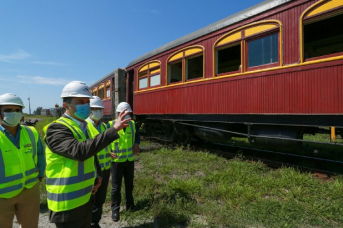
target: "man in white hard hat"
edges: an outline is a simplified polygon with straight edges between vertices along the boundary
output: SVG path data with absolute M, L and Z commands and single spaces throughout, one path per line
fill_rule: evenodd
M 97 152 L 97 157 L 101 168 L 102 174 L 102 181 L 100 186 L 95 194 L 94 201 L 91 226 L 93 228 L 100 228 L 99 223 L 101 219 L 102 213 L 102 208 L 104 203 L 105 203 L 108 184 L 110 175 L 111 153 L 111 144 L 106 147 L 98 153 Z M 97 135 L 104 132 L 107 128 L 107 125 L 101 121 L 103 116 L 104 105 L 100 97 L 94 96 L 90 101 L 91 114 L 87 119 L 87 128 L 91 131 L 93 135 Z
M 139 136 L 139 132 L 136 128 L 135 122 L 131 120 L 128 123 L 128 127 L 124 128 L 118 132 L 120 138 L 115 140 L 113 143 L 113 152 L 111 153 L 112 161 L 111 167 L 112 177 L 111 203 L 112 215 L 112 219 L 115 223 L 120 220 L 121 189 L 122 181 L 124 176 L 125 184 L 126 210 L 134 210 L 135 208 L 133 196 L 132 191 L 133 193 L 134 167 L 134 155 L 138 154 L 139 150 L 139 145 L 140 141 Z M 118 114 L 124 110 L 128 110 L 132 114 L 132 110 L 129 104 L 125 102 L 122 102 L 117 105 L 116 111 Z M 108 126 L 110 127 L 115 124 L 118 120 L 113 121 L 109 121 Z M 124 118 L 131 119 L 129 112 Z
M 45 163 L 44 151 L 38 133 L 35 128 L 21 125 L 20 122 L 23 117 L 22 110 L 24 107 L 22 100 L 14 94 L 7 93 L 0 96 L 0 119 L 1 123 L 0 128 L 0 227 L 8 228 L 12 227 L 15 214 L 19 224 L 24 228 L 38 227 L 38 221 L 40 204 L 39 181 L 44 177 Z
M 49 218 L 50 222 L 55 223 L 56 227 L 70 228 L 87 228 L 91 226 L 92 211 L 93 207 L 92 197 L 96 192 L 101 183 L 101 171 L 96 154 L 104 149 L 120 136 L 116 133 L 126 126 L 129 119 L 123 119 L 128 112 L 124 109 L 119 115 L 118 120 L 114 126 L 97 135 L 93 135 L 87 126 L 86 120 L 91 112 L 89 103 L 92 98 L 89 88 L 85 83 L 78 81 L 74 81 L 69 83 L 63 88 L 61 96 L 63 100 L 63 106 L 66 110 L 62 117 L 45 127 L 46 135 L 46 178 L 47 197 L 49 212 Z

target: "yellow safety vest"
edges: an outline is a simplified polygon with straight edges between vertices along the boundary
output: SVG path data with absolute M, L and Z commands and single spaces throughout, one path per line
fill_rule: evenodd
M 119 134 L 120 138 L 114 141 L 112 145 L 112 148 L 114 152 L 117 156 L 116 158 L 112 159 L 112 162 L 123 162 L 128 161 L 126 160 L 132 161 L 134 160 L 133 153 L 133 146 L 135 142 L 135 135 L 136 131 L 135 126 L 135 122 L 131 119 L 128 123 L 129 125 L 124 132 L 123 128 L 117 133 Z M 110 126 L 113 126 L 113 121 L 109 121 Z
M 101 169 L 102 170 L 106 170 L 110 169 L 111 157 L 111 143 L 109 146 L 97 153 L 97 155 Z M 97 128 L 94 126 L 92 122 L 87 119 L 87 128 L 92 132 L 91 134 L 95 136 L 99 134 L 99 133 L 103 133 L 107 128 L 107 126 L 103 123 L 101 123 L 100 127 L 100 131 L 102 132 L 98 132 Z
M 20 149 L 17 148 L 7 137 L 4 133 L 0 131 L 0 198 L 11 198 L 17 195 L 25 188 L 32 188 L 36 184 L 38 180 L 37 155 L 38 141 L 39 137 L 38 132 L 33 127 L 23 126 L 20 125 L 21 128 L 20 133 Z
M 47 196 L 48 208 L 52 211 L 57 212 L 70 210 L 85 204 L 89 201 L 96 177 L 95 172 L 94 157 L 89 158 L 83 162 L 70 159 L 52 152 L 48 146 L 46 146 L 46 182 Z M 72 132 L 75 138 L 80 142 L 85 141 L 86 137 L 82 130 L 75 122 L 68 118 L 61 117 L 54 122 L 67 126 Z M 88 129 L 87 132 L 90 138 L 94 137 Z M 44 128 L 45 133 L 50 124 Z

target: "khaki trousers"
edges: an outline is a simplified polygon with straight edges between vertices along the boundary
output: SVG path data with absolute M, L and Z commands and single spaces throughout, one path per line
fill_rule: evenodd
M 22 228 L 38 228 L 38 221 L 40 205 L 40 194 L 39 190 L 40 182 L 38 181 L 33 187 L 29 189 L 25 188 L 16 196 L 8 199 L 0 198 L 0 228 L 12 228 L 13 224 L 14 215 L 16 215 L 18 222 Z

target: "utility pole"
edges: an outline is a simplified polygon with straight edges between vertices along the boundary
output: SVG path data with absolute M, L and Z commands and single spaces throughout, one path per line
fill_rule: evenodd
M 31 115 L 30 100 L 30 96 L 28 99 L 29 103 L 29 115 Z

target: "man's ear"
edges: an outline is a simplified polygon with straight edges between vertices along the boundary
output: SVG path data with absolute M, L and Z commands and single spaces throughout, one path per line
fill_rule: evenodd
M 68 104 L 65 102 L 64 101 L 62 105 L 67 111 L 69 109 Z

